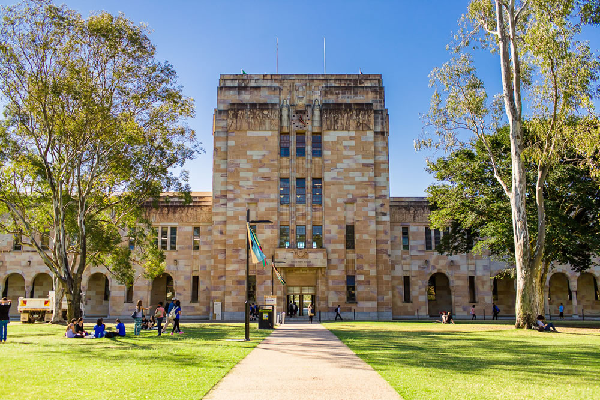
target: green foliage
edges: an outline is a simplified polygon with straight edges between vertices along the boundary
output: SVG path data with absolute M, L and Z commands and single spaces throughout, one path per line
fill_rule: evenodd
M 490 251 L 493 256 L 514 264 L 514 245 L 510 204 L 496 180 L 487 150 L 481 141 L 477 141 L 471 149 L 461 149 L 428 164 L 429 171 L 434 174 L 439 183 L 429 186 L 428 192 L 432 210 L 430 218 L 434 227 L 443 228 L 450 224 L 450 230 L 443 237 L 438 251 L 451 254 L 463 253 L 472 249 L 476 252 Z M 593 258 L 600 253 L 600 191 L 588 168 L 576 159 L 563 159 L 549 172 L 544 190 L 546 217 L 546 237 L 544 256 L 545 261 L 569 264 L 574 270 L 583 271 L 593 265 Z M 488 139 L 501 176 L 508 176 L 510 169 L 510 148 L 508 128 L 504 128 Z M 528 196 L 533 197 L 535 193 L 537 166 L 531 159 L 525 163 L 528 176 Z M 529 203 L 527 219 L 531 227 L 532 240 L 536 239 L 538 214 L 535 203 Z M 526 144 L 533 137 L 525 130 Z
M 193 131 L 186 125 L 186 120 L 194 115 L 193 100 L 183 94 L 172 65 L 155 60 L 155 49 L 148 36 L 149 30 L 145 25 L 136 25 L 122 15 L 114 16 L 102 11 L 85 19 L 65 6 L 55 6 L 48 0 L 27 0 L 13 6 L 2 6 L 0 13 L 0 92 L 6 105 L 0 138 L 0 211 L 9 215 L 10 219 L 0 221 L 0 230 L 21 231 L 68 290 L 78 292 L 73 286 L 89 264 L 101 264 L 114 271 L 121 281 L 130 282 L 133 273 L 126 271 L 135 259 L 126 260 L 127 253 L 121 248 L 123 235 L 143 224 L 144 208 L 163 191 L 189 192 L 186 171 L 177 176 L 171 170 L 181 167 L 200 150 Z M 53 252 L 43 252 L 39 245 L 40 233 L 50 230 Z M 143 261 L 151 269 L 148 276 L 154 276 L 161 263 Z M 148 259 L 156 260 L 157 254 L 149 254 Z

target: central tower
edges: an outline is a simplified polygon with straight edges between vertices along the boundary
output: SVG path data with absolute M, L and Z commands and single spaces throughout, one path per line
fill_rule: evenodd
M 211 289 L 212 302 L 222 302 L 224 319 L 242 319 L 246 289 L 252 302 L 263 303 L 263 295 L 277 294 L 279 310 L 284 310 L 290 302 L 296 303 L 302 316 L 311 302 L 316 311 L 330 312 L 340 303 L 343 312 L 355 311 L 357 319 L 391 319 L 392 295 L 391 291 L 388 144 L 388 118 L 381 75 L 221 75 L 214 118 L 213 206 Z M 273 282 L 270 265 L 251 265 L 247 288 L 245 272 L 246 209 L 250 210 L 250 219 L 269 219 L 273 225 L 259 225 L 256 230 L 268 260 L 275 259 L 287 285 Z

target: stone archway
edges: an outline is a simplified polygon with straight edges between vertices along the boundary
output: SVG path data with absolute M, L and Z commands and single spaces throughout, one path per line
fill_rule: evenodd
M 554 315 L 558 315 L 559 311 L 559 307 L 561 303 L 564 305 L 564 315 L 572 315 L 572 305 L 571 301 L 572 297 L 568 276 L 563 272 L 553 274 L 550 278 L 549 283 L 548 300 L 549 314 Z
M 17 273 L 10 274 L 4 279 L 2 291 L 2 297 L 6 297 L 11 300 L 12 305 L 10 309 L 10 317 L 19 317 L 18 306 L 18 301 L 19 297 L 27 297 L 25 287 L 25 280 L 23 276 Z
M 428 307 L 429 317 L 439 317 L 441 311 L 452 311 L 452 299 L 449 279 L 445 273 L 434 273 L 429 279 L 427 289 Z
M 583 316 L 591 314 L 595 316 L 600 315 L 600 283 L 594 275 L 590 273 L 583 273 L 578 277 L 577 284 L 577 295 L 578 311 L 582 311 Z
M 86 301 L 85 304 L 85 313 L 86 317 L 105 317 L 109 315 L 110 287 L 108 279 L 103 273 L 93 273 L 88 280 L 87 290 L 85 294 Z
M 30 298 L 46 298 L 49 296 L 49 292 L 53 290 L 53 282 L 52 278 L 49 274 L 45 273 L 41 273 L 36 275 L 32 282 L 30 294 Z
M 503 315 L 514 315 L 515 306 L 516 300 L 515 279 L 509 276 L 502 277 L 494 277 L 493 279 L 492 286 L 493 302 L 497 305 Z M 488 310 L 485 313 L 491 316 L 493 313 L 490 305 Z
M 158 302 L 163 302 L 163 305 L 166 305 L 172 299 L 176 297 L 174 287 L 174 283 L 173 279 L 171 275 L 167 273 L 163 273 L 163 274 L 154 279 L 152 283 L 151 295 L 150 300 L 151 304 L 146 306 L 151 307 L 157 306 Z

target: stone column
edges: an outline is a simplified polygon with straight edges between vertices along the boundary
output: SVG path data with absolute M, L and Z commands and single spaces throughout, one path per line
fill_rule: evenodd
M 572 292 L 572 318 L 577 319 L 579 318 L 578 314 L 577 301 L 577 292 L 578 291 L 574 290 Z

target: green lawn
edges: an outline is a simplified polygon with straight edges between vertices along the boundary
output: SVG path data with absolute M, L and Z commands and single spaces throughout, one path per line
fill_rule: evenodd
M 599 322 L 588 324 L 574 324 L 572 328 L 564 328 L 565 323 L 554 321 L 560 333 L 540 333 L 536 331 L 515 330 L 508 322 L 498 324 L 490 322 L 474 324 L 459 322 L 455 325 L 445 325 L 428 322 L 359 322 L 328 323 L 324 325 L 329 329 L 389 382 L 405 400 L 424 399 L 600 399 L 600 339 Z
M 183 335 L 157 337 L 156 331 L 142 331 L 140 337 L 133 337 L 133 324 L 127 324 L 127 337 L 115 339 L 67 339 L 62 336 L 66 327 L 46 324 L 24 325 L 18 322 L 11 322 L 8 327 L 8 341 L 0 346 L 0 374 L 2 383 L 0 393 L 1 400 L 18 399 L 62 399 L 75 398 L 98 399 L 199 399 L 219 381 L 227 372 L 250 352 L 270 331 L 258 330 L 252 325 L 250 342 L 229 341 L 225 339 L 239 339 L 244 337 L 244 324 L 182 324 Z M 86 329 L 91 329 L 93 324 L 86 324 Z

